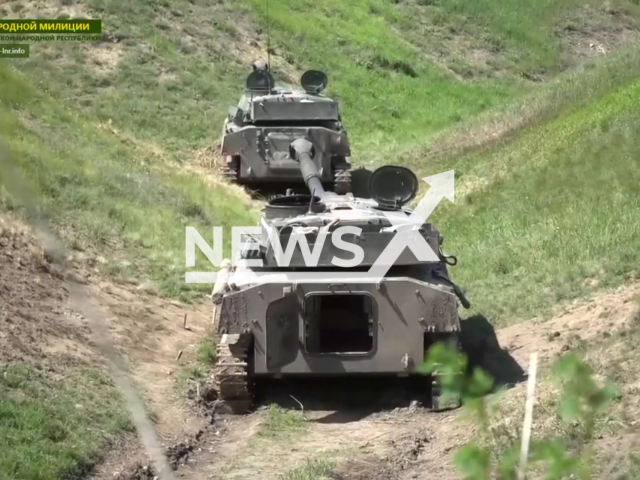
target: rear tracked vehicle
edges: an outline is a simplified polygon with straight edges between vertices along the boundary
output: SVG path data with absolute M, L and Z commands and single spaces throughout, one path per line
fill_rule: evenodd
M 304 182 L 297 163 L 289 157 L 289 145 L 298 138 L 305 138 L 313 144 L 316 152 L 313 161 L 318 170 L 318 177 L 326 189 L 343 194 L 350 191 L 350 145 L 347 133 L 343 127 L 338 103 L 322 93 L 328 82 L 327 77 L 323 72 L 310 70 L 303 74 L 300 81 L 302 89 L 292 89 L 277 87 L 266 63 L 256 61 L 253 66 L 254 70 L 246 79 L 246 89 L 237 106 L 232 106 L 223 125 L 221 151 L 223 158 L 223 175 L 232 182 L 253 187 L 281 188 L 285 185 L 298 185 L 304 188 Z
M 442 238 L 430 223 L 416 222 L 406 204 L 414 198 L 418 189 L 418 179 L 409 169 L 396 166 L 383 166 L 370 175 L 368 199 L 324 190 L 315 157 L 320 154 L 308 140 L 298 139 L 287 149 L 290 161 L 295 163 L 308 187 L 309 194 L 280 196 L 269 201 L 263 210 L 257 234 L 245 237 L 239 258 L 221 269 L 213 291 L 214 311 L 213 321 L 218 340 L 218 355 L 214 373 L 220 398 L 238 412 L 248 411 L 252 406 L 254 380 L 291 376 L 397 375 L 402 376 L 419 375 L 415 369 L 422 364 L 426 351 L 434 342 L 452 338 L 457 340 L 460 329 L 458 302 L 467 308 L 469 304 L 460 290 L 448 277 L 447 266 L 456 264 L 454 257 L 446 256 L 441 251 Z M 394 249 L 387 273 L 369 270 L 394 238 L 414 234 L 426 249 L 425 240 L 434 254 L 427 260 L 410 248 Z M 319 252 L 316 266 L 309 267 L 300 248 L 303 235 L 307 240 L 310 252 Z M 285 253 L 292 242 L 295 247 L 286 268 L 278 259 L 276 237 Z M 434 377 L 424 377 L 425 391 L 432 390 L 432 407 L 438 410 L 438 390 L 430 388 Z M 352 228 L 338 239 L 332 237 L 334 230 L 346 226 Z M 356 257 L 362 257 L 357 266 L 345 267 L 339 261 L 352 261 Z M 258 260 L 263 266 L 252 266 Z

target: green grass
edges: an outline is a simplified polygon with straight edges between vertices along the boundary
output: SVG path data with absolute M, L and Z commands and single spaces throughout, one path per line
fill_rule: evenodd
M 253 224 L 256 218 L 247 200 L 224 188 L 215 188 L 196 175 L 154 165 L 152 154 L 97 128 L 85 119 L 74 114 L 31 86 L 4 62 L 0 67 L 0 128 L 10 156 L 2 159 L 4 173 L 0 173 L 5 193 L 4 202 L 19 205 L 30 202 L 56 226 L 68 244 L 105 258 L 104 272 L 139 284 L 146 278 L 151 278 L 163 294 L 187 299 L 208 289 L 195 287 L 184 283 L 185 261 L 184 245 L 185 225 L 194 226 L 210 243 L 212 225 Z M 8 177 L 10 169 L 23 178 L 31 192 L 16 187 L 14 179 Z M 212 269 L 200 254 L 197 265 L 203 269 Z M 228 252 L 230 247 L 230 232 L 226 231 L 224 241 Z
M 199 382 L 206 378 L 207 374 L 205 367 L 201 364 L 196 362 L 197 363 L 191 363 L 181 366 L 178 372 L 176 386 L 179 392 L 184 392 L 188 387 L 189 383 L 195 382 Z
M 102 372 L 90 369 L 82 369 L 58 379 L 50 372 L 46 372 L 36 365 L 17 363 L 1 368 L 0 381 L 0 480 L 55 480 L 60 478 L 73 479 L 83 478 L 91 469 L 96 459 L 115 434 L 125 430 L 134 431 L 122 402 L 115 389 Z
M 199 383 L 207 377 L 207 373 L 211 366 L 215 363 L 217 354 L 215 344 L 210 338 L 206 338 L 198 342 L 195 353 L 195 359 L 180 366 L 176 380 L 176 388 L 181 392 L 185 391 L 190 383 Z
M 276 48 L 296 65 L 323 67 L 330 75 L 330 90 L 343 104 L 347 126 L 353 134 L 356 157 L 365 162 L 381 148 L 387 158 L 409 141 L 419 142 L 432 132 L 473 116 L 479 112 L 502 104 L 507 100 L 533 86 L 521 80 L 522 75 L 544 75 L 550 78 L 565 68 L 561 38 L 553 33 L 570 24 L 579 30 L 587 22 L 606 17 L 599 2 L 568 0 L 553 2 L 522 2 L 507 0 L 483 0 L 479 2 L 425 0 L 415 2 L 376 0 L 358 0 L 346 3 L 332 0 L 318 2 L 286 0 L 269 4 L 270 29 Z M 244 0 L 258 12 L 261 25 L 266 26 L 266 2 L 259 0 Z M 474 53 L 481 52 L 488 58 L 484 66 L 471 64 Z M 639 12 L 631 2 L 617 2 L 636 16 Z
M 117 43 L 107 41 L 98 45 L 80 45 L 70 42 L 42 43 L 32 49 L 33 54 L 28 61 L 15 63 L 39 89 L 49 91 L 66 105 L 101 123 L 111 120 L 117 128 L 127 132 L 134 132 L 136 137 L 164 149 L 169 159 L 189 160 L 194 149 L 211 145 L 219 134 L 230 99 L 239 96 L 248 66 L 232 58 L 224 46 L 234 39 L 228 34 L 226 17 L 239 10 L 229 2 L 154 1 L 128 2 L 124 0 L 87 0 L 80 3 L 104 22 L 102 30 L 121 41 Z M 97 66 L 91 61 L 96 51 L 102 51 L 110 60 L 99 57 Z
M 216 346 L 211 339 L 203 339 L 198 345 L 196 355 L 197 361 L 203 364 L 208 365 L 214 364 L 216 360 Z
M 516 138 L 487 153 L 471 154 L 439 164 L 437 170 L 456 169 L 458 185 L 467 195 L 458 195 L 455 205 L 443 203 L 434 214 L 434 220 L 445 236 L 445 249 L 459 257 L 459 266 L 452 269 L 454 277 L 466 290 L 477 310 L 490 316 L 501 325 L 512 320 L 548 313 L 553 306 L 589 292 L 584 279 L 597 278 L 600 288 L 612 287 L 640 276 L 639 263 L 640 226 L 638 222 L 640 171 L 636 166 L 640 150 L 640 114 L 634 105 L 640 90 L 640 81 L 635 80 L 588 105 L 562 115 L 550 122 L 523 132 Z
M 450 74 L 421 54 L 427 40 L 418 45 L 411 44 L 400 32 L 415 31 L 419 18 L 426 19 L 428 14 L 423 12 L 420 17 L 410 16 L 408 10 L 390 2 L 361 0 L 345 3 L 332 0 L 319 2 L 304 2 L 284 1 L 270 3 L 271 32 L 278 48 L 282 48 L 299 66 L 320 68 L 328 71 L 331 94 L 341 101 L 347 127 L 353 135 L 355 152 L 364 157 L 386 142 L 397 145 L 453 123 L 498 103 L 504 98 L 517 91 L 517 87 L 496 81 L 475 83 L 458 82 Z M 264 24 L 266 15 L 265 2 L 248 1 L 260 14 L 260 19 Z
M 431 170 L 435 165 L 439 167 L 442 160 L 454 160 L 445 164 L 441 168 L 456 164 L 461 154 L 491 149 L 506 141 L 524 129 L 540 125 L 553 119 L 564 112 L 581 108 L 599 99 L 636 78 L 640 67 L 640 48 L 635 44 L 623 48 L 604 57 L 586 62 L 578 67 L 563 73 L 536 89 L 498 108 L 490 110 L 437 133 L 425 140 L 405 145 L 401 153 L 404 165 L 411 166 L 419 175 Z M 484 164 L 479 164 L 479 168 L 484 168 Z
M 262 437 L 278 437 L 287 436 L 297 432 L 301 432 L 306 428 L 305 424 L 305 420 L 300 412 L 285 409 L 275 405 L 270 405 L 263 422 L 258 433 Z
M 331 478 L 335 466 L 333 462 L 321 459 L 311 459 L 313 460 L 308 460 L 300 467 L 291 470 L 287 472 L 280 477 L 281 480 L 329 480 Z

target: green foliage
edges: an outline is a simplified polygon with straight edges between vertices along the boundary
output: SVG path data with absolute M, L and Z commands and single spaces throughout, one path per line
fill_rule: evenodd
M 437 380 L 441 393 L 441 401 L 446 404 L 451 400 L 459 398 L 464 406 L 486 421 L 483 404 L 485 395 L 490 392 L 493 387 L 493 380 L 488 374 L 478 367 L 473 368 L 470 375 L 467 375 L 469 368 L 468 359 L 457 350 L 455 340 L 447 342 L 438 342 L 431 346 L 424 363 L 419 369 L 420 372 L 434 375 Z
M 281 480 L 329 480 L 332 476 L 335 465 L 332 461 L 321 459 L 311 459 L 313 460 L 308 460 L 301 466 L 289 471 L 280 477 Z
M 205 339 L 198 344 L 197 351 L 196 353 L 198 362 L 207 365 L 211 365 L 215 364 L 217 354 L 216 353 L 216 347 L 213 341 L 209 339 Z
M 604 411 L 618 394 L 616 387 L 607 381 L 601 387 L 595 382 L 591 368 L 580 360 L 575 354 L 569 354 L 561 359 L 556 363 L 554 371 L 562 386 L 562 394 L 559 406 L 559 412 L 562 419 L 568 423 L 578 422 L 582 424 L 585 432 L 585 439 L 587 443 L 582 450 L 580 462 L 570 458 L 563 458 L 559 451 L 550 457 L 553 466 L 564 467 L 573 466 L 579 479 L 586 480 L 591 479 L 593 456 L 592 452 L 596 417 Z M 571 465 L 572 459 L 575 463 Z
M 440 385 L 443 402 L 447 403 L 450 400 L 457 398 L 459 394 L 465 390 L 464 377 L 459 374 L 467 369 L 467 359 L 459 355 L 453 342 L 438 342 L 430 348 L 424 364 L 418 370 L 423 373 L 432 374 L 436 375 Z
M 302 431 L 306 428 L 304 416 L 299 412 L 285 409 L 274 404 L 269 406 L 264 422 L 259 430 L 258 435 L 262 437 L 278 437 L 287 436 Z
M 544 441 L 535 441 L 531 443 L 530 452 L 530 459 L 534 462 L 544 463 L 546 466 L 546 473 L 545 478 L 548 480 L 553 480 L 565 478 L 569 476 L 579 468 L 580 463 L 580 459 L 575 457 L 570 456 L 567 452 L 566 444 L 562 441 L 558 439 Z
M 457 451 L 454 459 L 455 463 L 465 480 L 490 480 L 491 476 L 491 457 L 489 449 L 481 446 L 476 443 L 470 443 Z
M 589 366 L 581 361 L 576 354 L 568 354 L 558 361 L 555 366 L 555 373 L 562 385 L 563 393 L 560 403 L 560 414 L 564 421 L 571 422 L 587 419 L 587 431 L 591 434 L 593 430 L 593 424 L 597 415 L 607 408 L 613 399 L 617 396 L 618 392 L 614 385 L 608 382 L 603 386 L 598 386 L 593 377 L 593 372 Z
M 103 373 L 92 369 L 83 369 L 62 379 L 42 370 L 38 366 L 26 363 L 18 363 L 0 368 L 0 472 L 0 480 L 57 480 L 61 478 L 84 478 L 107 443 L 123 430 L 133 431 L 133 427 L 117 391 Z
M 431 346 L 421 372 L 439 374 L 441 390 L 450 398 L 458 396 L 479 427 L 480 437 L 456 451 L 455 463 L 465 480 L 488 480 L 492 478 L 503 480 L 515 480 L 519 461 L 520 439 L 514 439 L 510 445 L 498 452 L 492 451 L 492 434 L 489 424 L 490 412 L 486 396 L 494 386 L 491 377 L 479 367 L 469 368 L 467 358 L 451 343 L 441 342 Z M 596 418 L 605 411 L 617 394 L 615 387 L 609 381 L 599 386 L 590 367 L 574 354 L 569 354 L 556 361 L 553 371 L 560 385 L 559 402 L 559 414 L 564 422 L 583 422 L 587 433 L 582 446 L 576 453 L 569 452 L 562 438 L 533 439 L 530 446 L 528 464 L 542 469 L 546 480 L 560 480 L 565 478 L 590 479 L 592 474 L 594 427 Z
M 501 480 L 516 480 L 517 476 L 516 474 L 520 451 L 517 445 L 512 445 L 503 451 L 502 456 L 496 461 L 496 471 L 497 477 Z

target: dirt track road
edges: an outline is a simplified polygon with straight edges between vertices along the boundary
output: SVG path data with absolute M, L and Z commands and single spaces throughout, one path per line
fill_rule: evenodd
M 265 407 L 248 416 L 218 416 L 179 471 L 184 478 L 238 480 L 255 477 L 273 480 L 314 460 L 331 459 L 337 464 L 334 474 L 344 480 L 386 479 L 393 480 L 439 478 L 444 480 L 458 478 L 452 464 L 452 453 L 474 434 L 473 426 L 462 418 L 459 411 L 437 414 L 409 405 L 410 397 L 402 397 L 395 408 L 385 400 L 388 390 L 370 385 L 372 390 L 364 392 L 360 384 L 333 385 L 342 392 L 340 402 L 323 403 L 320 396 L 337 398 L 327 386 L 313 387 L 305 393 L 306 385 L 281 386 L 269 399 L 299 411 L 298 401 L 305 406 L 305 421 L 302 429 L 279 435 L 262 435 L 269 414 Z M 133 372 L 153 411 L 159 415 L 158 429 L 166 440 L 179 439 L 185 430 L 195 431 L 203 425 L 178 398 L 165 395 L 169 391 L 176 392 L 170 371 L 176 369 L 175 353 L 182 349 L 187 356 L 205 331 L 210 318 L 208 302 L 188 310 L 190 332 L 181 328 L 184 307 L 148 298 L 141 302 L 135 295 L 112 286 L 101 292 L 102 303 L 111 313 L 112 329 L 122 348 L 133 360 Z M 482 360 L 496 377 L 513 374 L 514 369 L 527 370 L 530 353 L 537 351 L 542 362 L 547 362 L 565 350 L 577 338 L 587 342 L 603 337 L 604 333 L 623 329 L 633 320 L 638 308 L 634 300 L 640 292 L 640 286 L 636 285 L 597 296 L 587 302 L 577 303 L 546 322 L 528 321 L 497 331 L 497 340 L 503 349 Z M 513 401 L 524 400 L 524 383 L 518 383 L 505 394 Z M 382 408 L 357 407 L 357 398 L 370 398 Z

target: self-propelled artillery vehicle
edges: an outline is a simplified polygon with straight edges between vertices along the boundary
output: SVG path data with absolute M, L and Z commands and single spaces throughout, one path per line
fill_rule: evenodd
M 297 163 L 289 157 L 289 145 L 298 138 L 305 138 L 313 144 L 316 152 L 313 161 L 318 170 L 318 177 L 326 189 L 344 194 L 350 191 L 350 145 L 346 130 L 343 126 L 338 102 L 322 94 L 328 83 L 327 77 L 322 71 L 310 70 L 304 73 L 300 80 L 301 88 L 296 89 L 277 87 L 267 64 L 261 61 L 253 63 L 253 72 L 247 77 L 245 90 L 237 106 L 231 106 L 223 125 L 221 151 L 223 159 L 222 174 L 232 182 L 254 188 L 279 188 L 283 193 L 288 186 L 299 186 L 304 188 L 304 182 Z
M 309 190 L 307 195 L 292 194 L 273 198 L 265 206 L 256 232 L 246 236 L 237 260 L 220 271 L 213 291 L 214 311 L 213 322 L 218 338 L 218 352 L 214 375 L 220 397 L 238 413 L 252 408 L 254 382 L 259 379 L 275 379 L 286 376 L 379 375 L 412 376 L 423 362 L 426 351 L 434 342 L 457 337 L 460 330 L 458 303 L 468 308 L 469 304 L 459 288 L 448 279 L 447 266 L 458 262 L 441 252 L 442 237 L 431 223 L 416 221 L 406 204 L 414 198 L 419 187 L 417 177 L 405 167 L 383 166 L 370 175 L 368 198 L 357 198 L 353 194 L 341 195 L 324 189 L 317 166 L 318 151 L 310 141 L 302 138 L 293 141 L 287 149 L 290 161 L 295 163 Z M 401 247 L 412 234 L 420 240 L 423 250 Z M 290 259 L 283 265 L 281 253 L 287 250 L 291 241 L 294 246 Z M 309 266 L 308 254 L 317 250 L 315 265 Z M 424 377 L 425 392 L 432 387 L 433 377 Z M 379 258 L 390 255 L 396 259 L 379 265 Z M 432 391 L 432 407 L 438 409 L 437 392 Z M 346 226 L 339 239 L 333 233 Z M 303 236 L 309 247 L 305 259 Z M 424 254 L 429 248 L 434 255 Z

